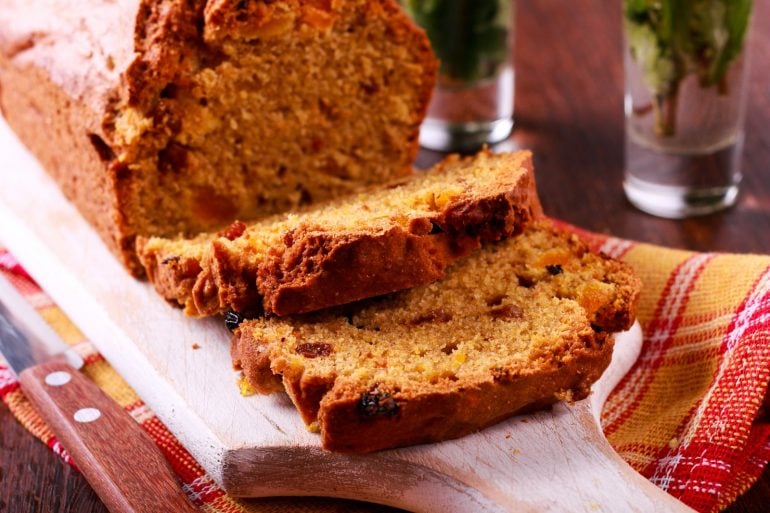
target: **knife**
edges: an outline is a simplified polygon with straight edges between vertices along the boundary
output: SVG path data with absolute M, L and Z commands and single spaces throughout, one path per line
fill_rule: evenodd
M 84 363 L 82 358 L 61 339 L 4 277 L 0 274 L 0 351 L 19 378 L 22 390 L 68 451 L 91 486 L 111 513 L 199 512 L 186 497 L 165 457 L 141 427 L 129 414 L 79 371 Z

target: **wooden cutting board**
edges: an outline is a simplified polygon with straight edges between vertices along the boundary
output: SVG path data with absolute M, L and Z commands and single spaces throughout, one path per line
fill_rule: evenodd
M 0 119 L 0 239 L 134 389 L 222 487 L 235 496 L 284 496 L 301 495 L 342 497 L 381 503 L 416 511 L 467 512 L 539 511 L 610 512 L 692 511 L 635 473 L 608 445 L 598 425 L 598 413 L 609 392 L 633 364 L 642 345 L 639 327 L 618 336 L 613 362 L 588 399 L 572 405 L 557 405 L 551 411 L 515 417 L 481 432 L 453 441 L 358 456 L 327 453 L 320 448 L 319 437 L 307 431 L 286 395 L 241 397 L 229 356 L 228 334 L 220 319 L 190 320 L 164 302 L 147 284 L 131 278 Z

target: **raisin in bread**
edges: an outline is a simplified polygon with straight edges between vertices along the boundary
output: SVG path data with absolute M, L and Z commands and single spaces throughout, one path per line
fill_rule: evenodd
M 577 400 L 587 396 L 590 386 L 610 363 L 614 333 L 629 328 L 634 319 L 640 283 L 627 265 L 590 251 L 576 235 L 558 230 L 542 220 L 517 237 L 487 246 L 452 266 L 443 280 L 406 291 L 311 315 L 276 318 L 260 318 L 244 321 L 234 332 L 232 347 L 233 360 L 251 386 L 263 393 L 286 389 L 305 422 L 320 430 L 323 447 L 333 451 L 362 452 L 459 437 L 497 422 L 517 412 L 544 407 L 558 400 Z
M 248 225 L 236 223 L 219 235 L 202 235 L 190 240 L 157 238 L 140 239 L 138 253 L 149 278 L 161 295 L 172 302 L 184 306 L 187 313 L 196 316 L 216 314 L 229 309 L 242 312 L 261 311 L 281 315 L 311 311 L 411 287 L 439 279 L 448 265 L 478 247 L 482 241 L 492 241 L 520 232 L 527 223 L 541 214 L 535 187 L 530 152 L 522 152 L 496 155 L 485 151 L 473 157 L 450 157 L 432 169 L 409 180 L 314 207 L 299 213 L 285 214 Z
M 420 125 L 435 81 L 436 62 L 424 33 L 403 14 L 395 0 L 128 0 L 124 1 L 0 0 L 0 106 L 3 116 L 122 261 L 138 274 L 142 270 L 133 253 L 135 235 L 173 235 L 219 229 L 235 219 L 255 218 L 337 196 L 410 174 Z

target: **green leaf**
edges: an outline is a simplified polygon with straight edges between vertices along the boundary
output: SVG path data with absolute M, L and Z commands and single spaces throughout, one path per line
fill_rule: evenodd
M 727 33 L 727 40 L 722 51 L 714 61 L 713 65 L 710 67 L 708 77 L 706 81 L 707 85 L 716 85 L 721 83 L 725 80 L 728 70 L 728 65 L 740 55 L 744 47 L 746 35 L 750 21 L 752 6 L 752 0 L 735 0 L 727 2 L 725 17 L 725 26 Z
M 404 5 L 407 11 L 417 23 L 425 29 L 434 50 L 441 63 L 441 71 L 444 76 L 459 82 L 470 82 L 494 76 L 502 65 L 510 58 L 507 39 L 512 15 L 512 0 L 405 0 Z
M 655 96 L 658 104 L 668 102 L 674 104 L 679 85 L 690 74 L 697 76 L 702 87 L 718 86 L 720 92 L 726 91 L 729 67 L 743 50 L 752 10 L 752 0 L 624 0 L 625 29 L 631 56 L 640 68 L 645 82 Z M 661 104 L 659 109 L 670 110 Z

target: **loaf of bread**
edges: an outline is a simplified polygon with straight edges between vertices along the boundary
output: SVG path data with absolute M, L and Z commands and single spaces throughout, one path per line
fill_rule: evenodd
M 223 227 L 235 219 L 251 219 L 337 196 L 410 174 L 418 132 L 434 82 L 436 63 L 424 34 L 402 13 L 395 0 L 175 0 L 76 1 L 0 0 L 0 109 L 4 117 L 112 249 L 134 273 L 142 273 L 133 251 L 135 236 L 191 234 Z
M 459 437 L 499 421 L 515 413 L 546 406 L 558 400 L 580 400 L 612 359 L 613 333 L 628 328 L 633 323 L 640 283 L 627 265 L 591 252 L 576 235 L 558 230 L 543 220 L 527 228 L 524 234 L 487 246 L 452 266 L 443 280 L 402 292 L 304 316 L 260 318 L 244 321 L 233 333 L 232 358 L 250 386 L 262 393 L 286 390 L 306 423 L 320 431 L 324 448 L 335 451 L 362 452 Z
M 311 207 L 299 213 L 283 214 L 248 225 L 237 222 L 220 234 L 202 235 L 192 239 L 139 238 L 138 253 L 149 278 L 161 295 L 195 317 L 231 311 L 285 315 L 311 311 L 408 288 L 440 279 L 449 264 L 479 247 L 481 241 L 492 241 L 518 233 L 541 212 L 536 192 L 530 152 L 494 154 L 484 151 L 473 157 L 462 158 L 453 156 L 426 172 L 390 185 Z

